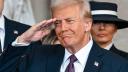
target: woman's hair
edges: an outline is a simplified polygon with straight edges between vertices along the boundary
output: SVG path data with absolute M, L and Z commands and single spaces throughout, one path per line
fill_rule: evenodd
M 42 38 L 42 44 L 56 44 L 56 43 L 58 40 L 54 29 L 52 30 L 51 31 L 49 34 Z

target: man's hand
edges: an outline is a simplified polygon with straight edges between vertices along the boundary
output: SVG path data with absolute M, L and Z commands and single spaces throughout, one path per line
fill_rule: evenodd
M 49 25 L 50 27 L 52 23 L 53 24 L 56 20 L 57 19 L 51 19 L 49 20 L 45 20 L 39 23 L 34 25 L 20 36 L 18 38 L 18 43 L 30 43 L 34 41 L 38 41 L 39 40 L 45 36 L 50 32 Z

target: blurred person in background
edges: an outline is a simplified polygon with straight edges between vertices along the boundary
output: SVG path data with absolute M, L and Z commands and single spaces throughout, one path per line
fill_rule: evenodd
M 1 53 L 6 50 L 8 45 L 12 43 L 12 41 L 14 41 L 16 37 L 20 35 L 30 27 L 30 26 L 17 22 L 9 19 L 3 15 L 4 1 L 6 0 L 0 0 L 0 53 Z
M 4 0 L 4 5 L 3 14 L 8 18 L 22 23 L 26 24 L 31 25 L 35 24 L 35 20 L 32 8 L 31 4 L 31 0 Z

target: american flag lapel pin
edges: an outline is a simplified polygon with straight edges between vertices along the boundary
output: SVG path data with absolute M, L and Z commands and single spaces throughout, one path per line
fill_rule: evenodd
M 14 30 L 14 34 L 18 34 L 18 31 L 16 30 Z
M 99 65 L 100 64 L 96 61 L 95 60 L 94 64 L 97 68 Z

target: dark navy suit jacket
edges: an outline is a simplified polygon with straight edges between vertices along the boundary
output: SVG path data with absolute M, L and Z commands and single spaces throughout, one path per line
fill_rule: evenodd
M 64 47 L 60 45 L 52 45 L 54 46 L 49 45 L 45 45 L 41 46 L 33 44 L 28 47 L 16 47 L 8 46 L 11 47 L 7 50 L 8 52 L 9 53 L 5 53 L 1 55 L 2 57 L 0 59 L 0 72 L 18 72 L 18 67 L 21 62 L 21 61 L 25 62 L 23 66 L 22 72 L 59 72 L 63 59 L 65 51 Z M 128 72 L 128 62 L 124 59 L 116 54 L 113 53 L 109 51 L 105 50 L 101 48 L 94 42 L 94 43 L 90 52 L 89 55 L 86 66 L 85 67 L 84 72 Z M 11 53 L 12 51 L 16 51 L 12 53 Z
M 113 45 L 112 46 L 110 49 L 110 51 L 111 51 L 121 56 L 127 60 L 128 60 L 128 53 L 120 50 L 118 49 Z

